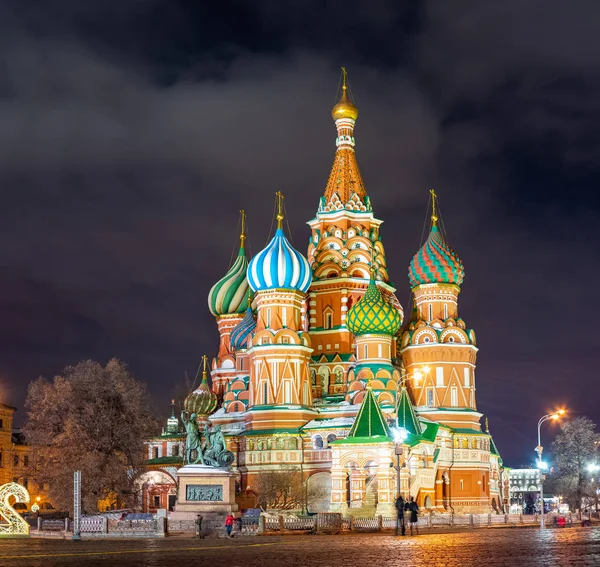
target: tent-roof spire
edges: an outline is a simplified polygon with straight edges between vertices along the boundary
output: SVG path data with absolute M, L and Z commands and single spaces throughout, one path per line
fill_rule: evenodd
M 349 433 L 348 438 L 372 438 L 391 437 L 390 430 L 371 388 L 367 386 L 367 391 L 360 408 L 357 416 Z

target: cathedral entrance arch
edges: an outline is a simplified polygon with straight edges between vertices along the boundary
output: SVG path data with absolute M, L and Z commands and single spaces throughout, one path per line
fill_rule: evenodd
M 170 474 L 163 470 L 149 470 L 140 474 L 135 481 L 134 487 L 137 497 L 137 506 L 145 512 L 155 512 L 159 509 L 166 509 L 170 510 L 174 507 L 177 490 L 177 484 L 174 478 Z
M 310 513 L 328 512 L 330 507 L 331 493 L 331 488 L 332 484 L 331 479 L 331 474 L 327 472 L 318 472 L 310 476 L 307 481 L 307 508 Z

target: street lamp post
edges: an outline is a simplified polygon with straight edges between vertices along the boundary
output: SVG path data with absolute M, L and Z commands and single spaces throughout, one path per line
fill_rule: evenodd
M 397 483 L 397 494 L 400 495 L 401 493 L 401 464 L 400 459 L 403 453 L 403 448 L 400 443 L 396 443 L 395 448 L 396 461 Z
M 408 380 L 413 380 L 416 387 L 423 376 L 428 374 L 430 370 L 429 366 L 425 366 L 420 369 L 415 370 L 411 376 L 402 366 L 401 371 L 401 379 L 397 382 L 396 389 L 396 400 L 398 400 L 400 390 L 402 387 L 406 387 Z
M 596 515 L 598 514 L 599 508 L 599 489 L 598 482 L 600 478 L 597 474 L 600 469 L 600 465 L 596 463 L 591 463 L 593 464 L 588 465 L 588 469 L 592 474 L 592 481 L 594 484 L 595 508 Z
M 541 424 L 550 419 L 555 420 L 559 419 L 566 411 L 562 409 L 554 413 L 545 415 L 541 417 L 538 423 L 538 444 L 535 450 L 538 456 L 538 461 L 537 465 L 540 472 L 540 530 L 545 527 L 543 482 L 544 482 L 544 471 L 546 467 L 542 460 L 543 448 L 541 444 Z
M 401 494 L 401 470 L 404 465 L 401 461 L 401 457 L 404 453 L 403 443 L 404 443 L 407 437 L 407 432 L 404 428 L 395 426 L 390 429 L 392 433 L 395 446 L 396 465 L 397 485 L 397 494 Z

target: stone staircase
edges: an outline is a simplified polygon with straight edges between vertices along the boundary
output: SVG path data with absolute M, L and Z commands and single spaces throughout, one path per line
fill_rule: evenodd
M 376 476 L 372 476 L 367 482 L 366 489 L 366 494 L 361 507 L 357 508 L 349 508 L 349 514 L 353 517 L 366 518 L 371 517 L 375 517 L 378 500 L 378 481 Z

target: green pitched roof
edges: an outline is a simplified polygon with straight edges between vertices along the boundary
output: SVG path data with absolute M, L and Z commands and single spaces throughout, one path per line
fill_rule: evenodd
M 397 405 L 397 421 L 398 427 L 403 428 L 410 434 L 415 435 L 421 435 L 421 427 L 419 423 L 407 390 L 405 386 L 402 386 L 400 396 Z
M 391 437 L 389 428 L 378 403 L 371 389 L 367 389 L 367 393 L 363 400 L 357 416 L 348 435 L 348 439 L 356 438 Z
M 164 456 L 145 461 L 145 465 L 183 465 L 183 456 Z
M 500 454 L 495 443 L 493 439 L 490 434 L 490 444 L 491 454 L 495 455 L 499 457 L 500 457 Z
M 297 435 L 301 433 L 301 430 L 297 428 L 275 428 L 273 429 L 257 430 L 253 430 L 247 431 L 240 433 L 240 436 L 267 436 L 271 435 L 282 434 Z
M 426 424 L 425 429 L 422 433 L 422 438 L 433 443 L 435 440 L 439 429 L 441 424 L 430 422 Z
M 321 354 L 312 355 L 311 358 L 314 362 L 326 362 L 330 363 L 333 362 L 337 362 L 335 357 L 339 357 L 339 361 L 344 362 L 352 361 L 354 356 L 353 354 L 335 353 L 327 354 L 323 353 Z

